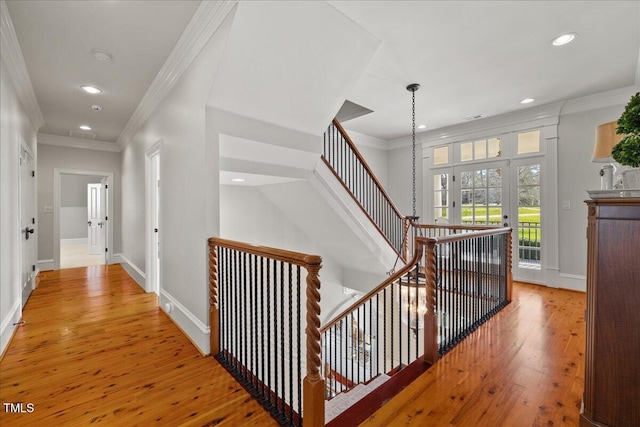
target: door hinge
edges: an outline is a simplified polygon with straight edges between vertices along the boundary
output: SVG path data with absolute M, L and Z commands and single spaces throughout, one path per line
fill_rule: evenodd
M 105 216 L 105 221 L 108 221 L 108 216 Z
M 452 175 L 452 181 L 455 182 L 455 175 Z
M 157 188 L 160 188 L 160 180 L 157 180 Z
M 31 176 L 34 177 L 35 177 L 35 172 L 33 169 L 31 172 Z
M 36 270 L 36 265 L 32 265 L 32 271 L 35 272 Z
M 108 184 L 105 184 L 105 189 L 108 189 Z
M 35 224 L 35 218 L 32 218 L 32 224 Z
M 453 202 L 453 206 L 455 209 L 456 205 L 456 203 L 454 200 Z
M 105 248 L 105 252 L 108 252 L 108 248 Z

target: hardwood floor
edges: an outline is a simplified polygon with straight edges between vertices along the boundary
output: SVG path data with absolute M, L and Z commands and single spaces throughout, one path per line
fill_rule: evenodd
M 194 346 L 157 306 L 155 295 L 145 294 L 119 265 L 81 268 L 42 273 L 39 287 L 34 292 L 24 310 L 24 325 L 19 327 L 0 365 L 0 402 L 33 403 L 34 411 L 30 413 L 11 413 L 0 407 L 1 427 L 28 425 L 80 426 L 94 424 L 135 426 L 278 425 L 214 359 L 202 357 Z M 362 426 L 577 426 L 583 385 L 585 294 L 516 283 L 512 303 L 364 422 Z
M 42 273 L 39 286 L 30 297 L 23 314 L 24 325 L 19 327 L 0 364 L 0 401 L 4 403 L 23 403 L 24 413 L 11 413 L 0 407 L 0 423 L 2 427 L 27 425 L 80 426 L 93 424 L 135 426 L 162 425 L 166 426 L 241 425 L 278 425 L 212 357 L 203 357 L 191 343 L 157 306 L 155 295 L 144 293 L 119 265 L 107 266 L 95 266 Z M 26 403 L 33 403 L 33 411 L 28 413 Z
M 360 426 L 510 426 L 578 426 L 581 402 L 584 385 L 585 311 L 585 294 L 518 283 L 514 287 L 513 302 L 436 363 L 433 367 L 399 393 Z

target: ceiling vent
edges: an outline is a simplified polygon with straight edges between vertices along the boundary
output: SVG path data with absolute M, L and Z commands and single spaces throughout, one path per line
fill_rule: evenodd
M 95 140 L 96 136 L 96 134 L 89 132 L 83 131 L 71 130 L 70 133 L 70 137 L 75 138 L 91 140 Z
M 475 115 L 473 116 L 469 116 L 462 119 L 465 121 L 471 121 L 476 120 L 482 118 L 482 115 Z

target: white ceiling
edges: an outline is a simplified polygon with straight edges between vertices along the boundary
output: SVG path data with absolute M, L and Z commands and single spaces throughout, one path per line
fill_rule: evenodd
M 89 125 L 97 140 L 115 142 L 175 45 L 199 5 L 200 1 L 41 1 L 9 0 L 7 4 L 40 108 L 46 124 L 39 132 L 46 134 L 69 136 L 71 130 L 78 131 L 81 124 Z M 97 61 L 91 52 L 96 49 L 103 50 L 112 54 L 113 59 L 107 63 Z M 103 94 L 92 96 L 79 89 L 82 84 L 93 84 L 104 90 Z M 93 104 L 100 104 L 104 110 L 95 112 L 89 107 Z
M 330 4 L 381 42 L 373 59 L 348 93 L 347 99 L 375 112 L 346 122 L 347 129 L 389 140 L 408 135 L 410 131 L 410 94 L 404 87 L 415 81 L 423 86 L 416 94 L 417 124 L 426 124 L 428 130 L 463 122 L 464 117 L 479 115 L 486 117 L 632 85 L 640 83 L 640 1 L 422 1 L 331 1 Z M 39 1 L 9 0 L 8 6 L 36 95 L 46 123 L 40 133 L 67 136 L 81 124 L 92 125 L 97 140 L 115 143 L 198 7 L 199 1 Z M 550 39 L 565 32 L 575 32 L 579 35 L 574 43 L 558 48 L 550 46 Z M 105 90 L 104 94 L 92 97 L 80 91 L 79 86 L 90 82 Z M 94 49 L 106 50 L 114 56 L 109 63 L 98 63 L 91 54 Z M 535 103 L 523 107 L 518 100 L 527 97 L 537 98 Z M 102 104 L 104 110 L 96 114 L 89 108 L 94 103 Z

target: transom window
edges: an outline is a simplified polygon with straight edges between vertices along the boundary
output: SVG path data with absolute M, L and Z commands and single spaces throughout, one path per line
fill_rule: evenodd
M 460 144 L 461 154 L 460 162 L 463 162 L 477 160 L 497 158 L 501 157 L 501 138 L 488 138 L 490 139 L 485 139 L 462 143 Z

